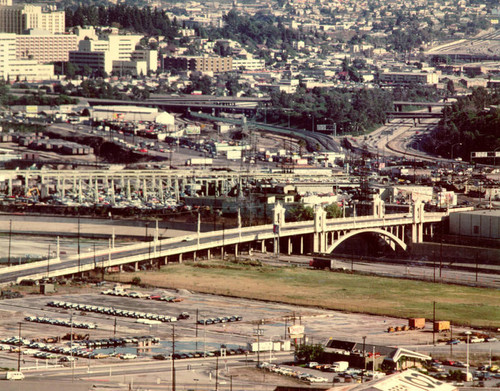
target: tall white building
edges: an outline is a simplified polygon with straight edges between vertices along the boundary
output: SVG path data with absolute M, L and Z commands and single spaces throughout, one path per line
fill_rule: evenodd
M 39 64 L 37 60 L 31 59 L 21 59 L 16 57 L 17 44 L 16 43 L 16 34 L 10 33 L 0 33 L 0 78 L 5 80 L 9 79 L 13 81 L 17 79 L 24 81 L 36 81 L 52 79 L 54 76 L 54 65 L 49 65 Z
M 156 70 L 157 66 L 157 57 L 154 55 L 149 55 L 143 50 L 136 51 L 136 47 L 144 36 L 138 35 L 129 35 L 111 34 L 102 38 L 94 39 L 87 37 L 79 42 L 78 51 L 71 51 L 69 57 L 71 62 L 79 66 L 84 66 L 86 65 L 95 70 L 103 71 L 109 74 L 113 71 L 117 73 L 130 73 L 134 75 L 145 74 L 150 70 Z
M 16 60 L 16 34 L 10 33 L 0 33 L 0 78 L 7 79 L 8 77 L 11 62 Z
M 47 7 L 43 6 L 28 4 L 18 4 L 16 5 L 10 5 L 0 6 L 0 32 L 21 34 L 31 29 L 37 29 L 49 31 L 54 34 L 65 33 L 65 11 L 57 11 Z

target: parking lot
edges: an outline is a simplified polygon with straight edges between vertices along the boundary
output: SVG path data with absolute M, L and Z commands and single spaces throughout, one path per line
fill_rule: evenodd
M 127 287 L 115 288 L 110 282 L 102 286 L 87 287 L 78 294 L 28 295 L 22 298 L 0 301 L 0 366 L 15 369 L 20 358 L 21 369 L 28 373 L 30 369 L 69 366 L 96 368 L 100 366 L 132 360 L 143 363 L 170 358 L 175 343 L 176 359 L 199 358 L 226 355 L 240 356 L 246 362 L 256 363 L 256 354 L 251 353 L 249 343 L 256 341 L 256 330 L 260 329 L 260 342 L 283 340 L 288 326 L 294 324 L 305 325 L 305 337 L 309 343 L 323 343 L 330 338 L 360 341 L 365 336 L 367 342 L 380 345 L 403 346 L 424 353 L 447 354 L 451 347 L 443 342 L 433 346 L 430 324 L 426 329 L 392 333 L 387 333 L 387 327 L 407 324 L 405 319 L 348 313 L 274 303 L 202 294 L 182 290 L 176 291 Z M 493 350 L 493 355 L 498 349 L 498 342 L 470 344 L 472 359 Z M 301 372 L 333 381 L 333 375 L 312 368 Z M 261 362 L 275 361 L 279 352 L 261 352 Z M 452 346 L 455 354 L 465 353 L 465 343 Z M 464 329 L 456 327 L 453 334 L 458 336 Z M 295 371 L 281 370 L 283 377 Z M 307 380 L 313 376 L 301 375 Z M 493 376 L 488 383 L 495 384 Z M 17 352 L 20 344 L 22 353 Z M 89 327 L 75 325 L 94 325 Z

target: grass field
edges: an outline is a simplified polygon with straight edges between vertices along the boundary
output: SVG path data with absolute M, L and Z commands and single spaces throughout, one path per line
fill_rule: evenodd
M 433 319 L 433 301 L 436 301 L 436 320 L 451 320 L 456 325 L 496 328 L 500 327 L 500 290 L 467 287 L 463 286 L 439 284 L 401 279 L 344 273 L 339 273 L 290 267 L 279 268 L 218 261 L 170 265 L 159 270 L 133 273 L 108 275 L 107 279 L 115 281 L 129 282 L 135 277 L 139 277 L 142 284 L 166 288 L 188 289 L 199 292 L 319 307 L 323 308 L 406 318 L 411 317 L 422 317 Z

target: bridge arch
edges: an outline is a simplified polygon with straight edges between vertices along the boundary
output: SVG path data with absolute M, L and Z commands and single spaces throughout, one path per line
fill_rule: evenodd
M 352 230 L 348 233 L 342 236 L 330 246 L 327 249 L 326 253 L 332 253 L 341 243 L 350 238 L 359 234 L 366 233 L 375 233 L 386 237 L 390 239 L 400 246 L 403 250 L 407 250 L 407 244 L 402 240 L 398 237 L 390 232 L 379 228 L 365 228 L 367 229 Z

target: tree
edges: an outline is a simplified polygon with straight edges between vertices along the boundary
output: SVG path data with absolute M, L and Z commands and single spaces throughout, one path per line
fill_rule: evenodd
M 327 214 L 327 218 L 337 218 L 342 217 L 343 214 L 341 208 L 336 204 L 331 204 L 324 207 L 324 208 Z
M 447 92 L 452 95 L 456 92 L 453 80 L 449 79 L 446 85 Z
M 229 76 L 229 78 L 226 83 L 225 86 L 230 96 L 235 96 L 241 91 L 242 87 L 239 83 L 237 77 L 235 76 Z
M 305 362 L 320 361 L 322 356 L 324 352 L 324 347 L 319 344 L 301 344 L 296 347 L 295 355 L 298 360 Z
M 287 215 L 286 220 L 291 221 L 304 221 L 313 220 L 314 218 L 314 212 L 313 208 L 308 206 L 303 206 L 305 205 L 301 204 L 287 211 Z

